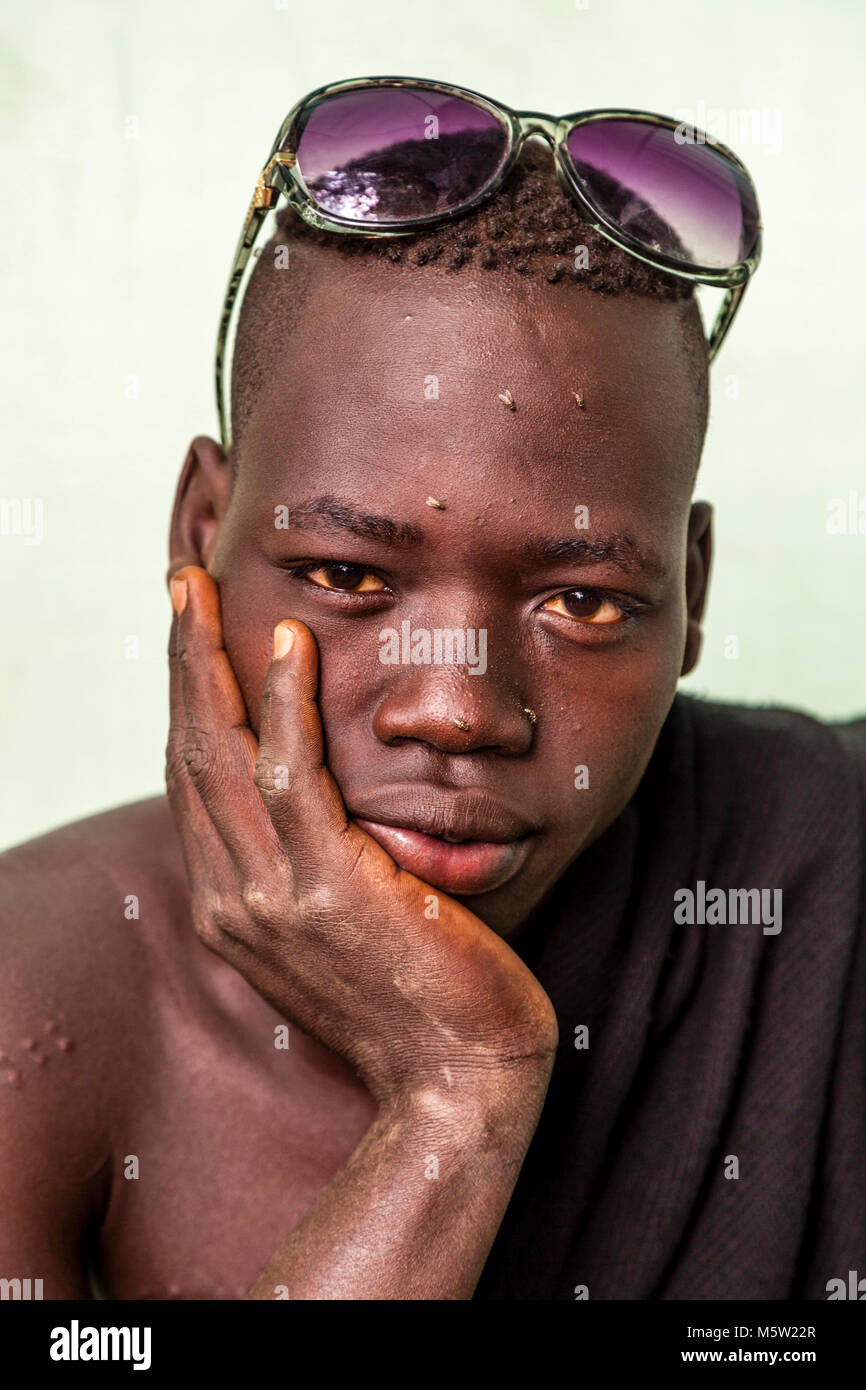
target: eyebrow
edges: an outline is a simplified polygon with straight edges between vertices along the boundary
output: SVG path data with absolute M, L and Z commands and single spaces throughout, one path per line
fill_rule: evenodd
M 618 532 L 595 538 L 577 537 L 558 538 L 542 535 L 528 538 L 517 550 L 519 561 L 527 565 L 562 560 L 585 564 L 606 564 L 629 573 L 639 571 L 659 577 L 666 575 L 666 567 L 655 552 L 639 545 L 629 533 Z M 402 523 L 380 514 L 368 513 L 348 500 L 324 494 L 290 507 L 290 524 L 297 529 L 348 532 L 360 538 L 392 546 L 414 547 L 424 541 L 426 535 L 421 527 L 410 523 Z
M 310 499 L 289 509 L 290 526 L 302 529 L 349 532 L 361 538 L 395 546 L 412 546 L 423 542 L 424 532 L 420 527 L 407 523 L 400 523 L 382 515 L 368 513 L 346 500 L 329 495 Z
M 543 536 L 530 537 L 518 550 L 519 558 L 525 563 L 564 560 L 585 564 L 606 564 L 629 573 L 639 571 L 657 577 L 664 577 L 667 568 L 656 552 L 640 545 L 629 533 L 619 532 L 595 538 L 576 537 L 558 538 Z

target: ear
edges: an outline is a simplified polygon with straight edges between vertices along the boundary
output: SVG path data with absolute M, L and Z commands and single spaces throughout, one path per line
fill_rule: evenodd
M 231 467 L 220 445 L 211 438 L 201 435 L 192 441 L 177 486 L 170 527 L 168 579 L 185 565 L 197 565 L 207 569 L 215 548 L 220 526 L 227 511 L 231 496 L 233 480 Z
M 686 575 L 687 627 L 681 676 L 690 673 L 697 664 L 702 638 L 701 622 L 708 586 L 712 555 L 712 507 L 707 502 L 699 502 L 692 505 L 690 515 L 687 542 Z

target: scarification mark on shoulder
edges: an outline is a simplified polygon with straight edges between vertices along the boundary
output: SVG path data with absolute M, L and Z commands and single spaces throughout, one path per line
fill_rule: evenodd
M 0 1082 L 14 1089 L 21 1089 L 25 1082 L 25 1077 L 14 1054 L 21 1055 L 37 1068 L 44 1068 L 58 1052 L 67 1053 L 75 1052 L 75 1042 L 69 1034 L 65 1017 L 62 1011 L 55 1010 L 43 1024 L 41 1037 L 30 1035 L 23 1037 L 16 1048 L 0 1050 Z M 22 1064 L 27 1072 L 27 1061 Z

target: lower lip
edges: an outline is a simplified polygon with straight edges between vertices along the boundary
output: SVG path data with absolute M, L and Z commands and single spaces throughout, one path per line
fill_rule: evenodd
M 525 861 L 529 846 L 528 837 L 506 843 L 475 841 L 453 843 L 413 830 L 356 818 L 356 823 L 386 850 L 400 867 L 435 887 L 454 894 L 475 894 L 490 891 L 501 886 L 516 874 Z

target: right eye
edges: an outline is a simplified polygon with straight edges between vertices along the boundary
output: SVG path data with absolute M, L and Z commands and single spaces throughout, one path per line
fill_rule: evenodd
M 386 587 L 382 580 L 372 572 L 359 565 L 344 563 L 336 563 L 324 565 L 307 566 L 300 570 L 301 574 L 316 586 L 327 590 L 348 593 L 357 593 L 384 592 Z

